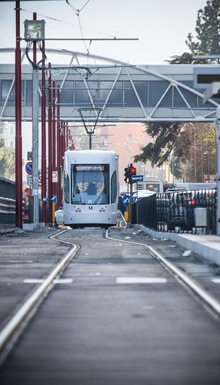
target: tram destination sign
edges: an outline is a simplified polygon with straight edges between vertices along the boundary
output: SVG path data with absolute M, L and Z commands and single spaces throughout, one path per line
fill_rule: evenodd
M 143 181 L 143 175 L 132 175 L 132 183 L 134 183 L 138 182 Z

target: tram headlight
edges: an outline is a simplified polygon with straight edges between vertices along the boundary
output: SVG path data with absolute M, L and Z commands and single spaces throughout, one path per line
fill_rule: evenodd
M 81 212 L 81 208 L 80 210 L 79 206 L 74 206 L 75 212 Z
M 108 206 L 102 206 L 100 210 L 98 211 L 101 212 L 105 212 L 107 207 Z

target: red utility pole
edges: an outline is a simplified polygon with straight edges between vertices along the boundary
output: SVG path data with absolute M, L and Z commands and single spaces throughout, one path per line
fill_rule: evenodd
M 58 186 L 57 190 L 58 206 L 58 207 L 62 205 L 62 193 L 61 187 L 62 167 L 62 160 L 61 147 L 62 149 L 61 142 L 61 131 L 60 112 L 60 89 L 58 85 L 57 90 L 57 168 L 58 178 L 58 182 L 57 186 Z
M 49 211 L 48 209 L 49 217 L 49 223 L 53 222 L 52 221 L 52 201 L 51 203 L 52 195 L 52 140 L 51 136 L 52 128 L 52 105 L 51 84 L 51 72 L 50 67 L 51 69 L 51 63 L 49 63 L 48 80 L 48 205 Z
M 45 223 L 47 222 L 46 217 L 46 103 L 45 82 L 45 72 L 46 71 L 42 70 L 42 92 L 41 109 L 41 113 L 42 135 L 41 141 L 42 149 L 41 170 L 41 189 L 42 209 L 42 222 Z M 42 63 L 44 67 L 45 61 L 45 54 L 44 56 L 45 48 L 45 42 L 43 39 L 42 44 Z
M 51 133 L 52 149 L 52 171 L 54 171 L 56 166 L 56 152 L 55 154 L 56 149 L 55 140 L 56 140 L 55 136 L 56 124 L 56 118 L 55 97 L 55 81 L 52 81 L 52 129 Z

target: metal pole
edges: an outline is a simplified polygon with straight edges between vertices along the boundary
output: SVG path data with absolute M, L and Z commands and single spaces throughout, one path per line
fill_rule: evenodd
M 65 152 L 66 151 L 65 144 L 65 122 L 63 121 L 61 121 L 61 153 L 63 157 Z M 62 163 L 63 165 L 63 162 Z
M 132 199 L 133 189 L 133 185 L 134 184 L 130 183 L 130 203 L 129 201 L 130 207 L 130 216 L 129 214 L 130 221 L 130 225 L 132 225 Z
M 196 133 L 194 125 L 193 124 L 194 136 L 194 181 L 196 184 L 197 180 L 197 159 L 196 154 L 197 156 L 197 140 Z
M 38 168 L 38 156 L 39 134 L 38 130 L 39 114 L 39 106 L 38 83 L 38 70 L 34 66 L 33 71 L 33 94 L 32 123 L 32 178 L 33 178 L 32 182 L 33 190 L 32 188 L 33 202 L 33 229 L 38 231 L 39 227 L 39 208 L 38 185 L 39 181 Z M 36 42 L 33 42 L 33 62 L 36 63 Z M 36 12 L 33 15 L 33 20 L 36 20 Z
M 52 106 L 51 85 L 51 73 L 50 66 L 51 68 L 51 63 L 49 63 L 49 68 L 48 87 L 48 195 L 49 219 L 49 223 L 51 223 L 52 219 L 52 208 L 51 204 L 52 204 L 51 200 L 52 198 L 52 144 L 51 140 L 52 120 Z
M 56 126 L 56 116 L 55 97 L 55 81 L 52 81 L 52 129 L 51 133 L 52 149 L 52 170 L 53 172 L 56 168 L 56 140 L 55 136 Z M 53 188 L 53 192 L 54 194 L 54 190 Z
M 16 226 L 22 228 L 22 141 L 21 118 L 21 61 L 20 38 L 20 1 L 16 1 L 15 7 L 16 13 L 16 40 L 15 63 L 15 94 L 16 106 L 15 110 L 16 122 L 16 131 L 15 140 L 16 144 L 15 151 L 15 163 L 16 185 Z
M 203 157 L 204 159 L 203 144 L 203 138 L 202 134 L 203 134 L 202 130 L 202 126 L 201 125 L 200 131 L 200 135 L 201 151 L 201 182 L 204 182 L 204 164 Z
M 58 112 L 59 108 L 57 103 L 58 97 L 58 91 L 56 86 L 55 93 L 55 130 L 54 134 L 55 140 L 55 148 L 54 146 L 55 152 L 55 168 L 57 176 L 57 181 L 55 184 L 55 194 L 57 198 L 57 203 L 59 199 L 59 177 L 58 162 L 59 164 L 58 157 L 58 149 L 59 151 L 58 144 Z
M 51 132 L 52 152 L 52 194 L 51 198 L 52 216 L 52 222 L 53 224 L 55 219 L 54 215 L 55 209 L 55 204 L 52 200 L 53 195 L 54 196 L 57 196 L 57 184 L 54 180 L 53 175 L 54 171 L 56 171 L 56 140 L 55 136 L 56 126 L 56 120 L 55 95 L 55 81 L 52 81 L 52 121 Z
M 136 221 L 137 219 L 137 224 L 139 224 L 139 201 L 138 197 L 139 199 L 138 194 L 138 184 L 136 184 L 137 192 L 137 202 L 136 206 L 137 210 L 137 214 Z
M 46 104 L 45 83 L 45 71 L 42 71 L 42 93 L 41 112 L 42 134 L 41 142 L 42 144 L 42 150 L 41 171 L 41 176 L 42 180 L 41 183 L 41 188 L 42 210 L 42 222 L 46 224 Z M 43 51 L 42 55 L 43 65 L 44 63 L 45 42 L 45 40 L 42 43 L 42 51 Z
M 210 182 L 210 155 L 209 148 L 208 146 L 208 150 L 207 154 L 208 160 L 207 159 L 208 165 L 207 164 L 208 167 L 208 182 Z
M 92 134 L 93 133 L 89 132 L 89 148 L 91 151 L 92 147 Z
M 220 235 L 220 107 L 218 107 L 216 111 L 217 124 L 218 132 L 218 139 L 217 158 L 217 172 L 218 176 L 217 181 L 217 235 Z
M 58 196 L 57 194 L 58 202 L 58 207 L 62 205 L 62 200 L 61 181 L 61 176 L 62 164 L 61 159 L 62 161 L 61 148 L 61 131 L 60 112 L 60 88 L 58 85 L 57 90 L 57 163 L 58 181 Z
M 68 122 L 65 122 L 65 148 L 66 150 L 69 149 L 69 135 Z

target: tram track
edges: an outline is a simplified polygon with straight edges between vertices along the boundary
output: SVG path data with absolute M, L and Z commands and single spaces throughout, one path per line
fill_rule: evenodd
M 4 351 L 4 349 L 21 326 L 25 319 L 29 316 L 33 309 L 51 289 L 55 280 L 57 279 L 67 266 L 71 260 L 75 257 L 80 246 L 68 240 L 63 236 L 71 232 L 74 235 L 75 230 L 64 229 L 51 236 L 50 239 L 59 243 L 70 245 L 71 249 L 59 263 L 53 268 L 49 274 L 31 295 L 7 324 L 0 333 L 0 353 Z M 108 229 L 105 233 L 105 238 L 117 242 L 122 242 L 127 244 L 131 244 L 143 247 L 150 252 L 151 256 L 157 260 L 180 284 L 184 286 L 187 291 L 216 319 L 219 320 L 220 310 L 220 303 L 194 280 L 173 263 L 169 261 L 159 252 L 153 247 L 145 243 L 130 241 L 120 238 L 115 238 L 109 235 Z M 85 236 L 88 237 L 88 231 Z M 103 237 L 103 232 L 101 236 Z
M 219 321 L 220 319 L 220 302 L 211 295 L 204 289 L 194 280 L 187 274 L 182 271 L 179 267 L 169 261 L 156 250 L 152 247 L 148 245 L 126 240 L 118 239 L 108 236 L 108 230 L 106 233 L 106 237 L 109 239 L 126 243 L 130 243 L 135 244 L 139 246 L 141 245 L 150 252 L 151 255 L 170 273 L 174 276 L 197 301 L 199 301 L 206 311 L 211 314 L 211 316 Z
M 34 307 L 41 299 L 51 288 L 55 279 L 57 278 L 76 254 L 79 248 L 79 246 L 67 241 L 63 240 L 59 240 L 57 237 L 61 235 L 68 230 L 64 230 L 50 237 L 51 240 L 59 242 L 68 244 L 73 246 L 67 254 L 52 270 L 49 274 L 25 302 L 3 329 L 0 334 L 0 353 L 2 352 L 10 340 L 17 331 L 23 322 L 30 313 Z
M 1 366 L 0 376 L 2 384 L 58 384 L 66 382 L 91 384 L 91 378 L 93 383 L 108 384 L 117 383 L 139 384 L 151 380 L 156 383 L 181 383 L 181 385 L 207 383 L 215 385 L 219 383 L 219 323 L 204 311 L 203 307 L 211 308 L 201 298 L 199 304 L 194 300 L 200 297 L 189 285 L 186 276 L 200 285 L 204 291 L 218 296 L 220 286 L 211 284 L 214 270 L 194 255 L 184 257 L 184 248 L 169 240 L 155 239 L 142 232 L 129 228 L 112 228 L 106 232 L 101 229 L 86 228 L 81 229 L 53 232 L 52 240 L 48 235 L 50 231 L 39 234 L 26 235 L 32 245 L 28 250 L 36 250 L 32 257 L 35 266 L 27 273 L 29 267 L 15 265 L 12 270 L 20 269 L 16 276 L 20 280 L 20 301 L 24 296 L 24 286 L 26 286 L 25 296 L 36 287 L 34 283 L 23 285 L 23 278 L 40 278 L 49 276 L 62 260 L 63 267 L 46 291 L 33 307 L 29 314 L 21 323 L 17 331 L 7 344 L 1 357 L 6 356 Z M 25 239 L 15 237 L 14 242 L 20 245 L 16 261 L 25 262 L 24 252 L 29 256 L 25 247 Z M 0 260 L 7 273 L 0 278 L 13 277 L 5 263 L 5 253 L 0 251 Z M 47 258 L 42 258 L 43 246 L 47 242 Z M 63 261 L 73 251 L 70 261 Z M 14 262 L 16 253 L 12 252 L 10 258 Z M 62 280 L 71 280 L 70 284 L 62 284 Z M 4 240 L 5 250 L 9 238 Z M 44 265 L 37 269 L 37 263 Z

